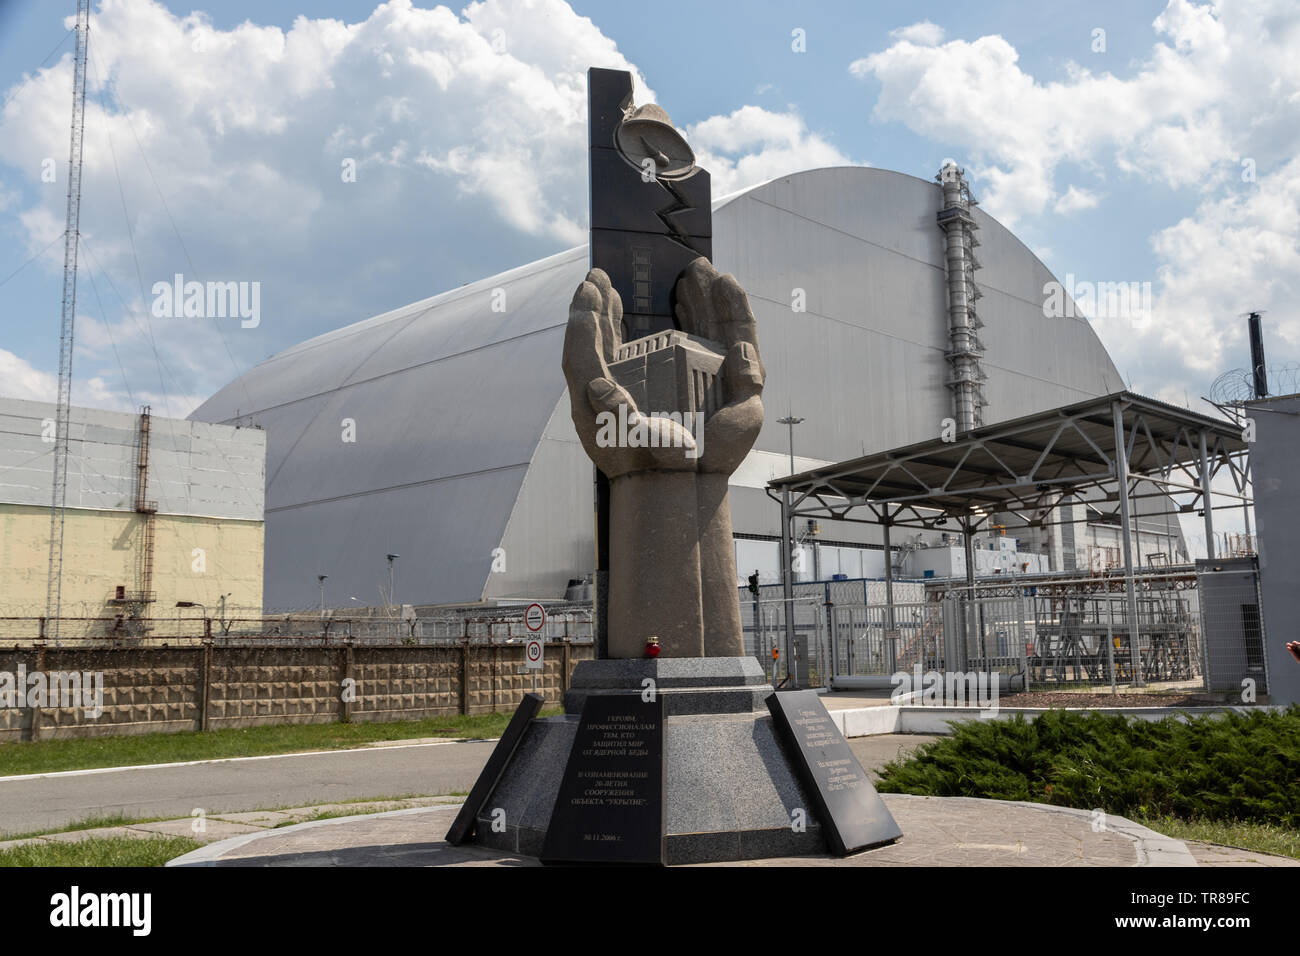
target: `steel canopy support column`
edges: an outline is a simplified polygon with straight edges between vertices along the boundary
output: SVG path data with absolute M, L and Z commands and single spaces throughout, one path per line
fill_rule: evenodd
M 1201 429 L 1199 434 L 1200 450 L 1200 479 L 1206 539 L 1206 555 L 1208 560 L 1214 560 L 1216 556 L 1215 551 L 1213 518 L 1209 467 L 1208 466 L 1207 439 L 1205 430 Z
M 1141 667 L 1138 610 L 1133 564 L 1133 548 L 1131 538 L 1131 521 L 1128 485 L 1128 467 L 1122 405 L 1116 400 L 1112 405 L 1115 447 L 1115 468 L 1119 496 L 1126 593 L 1129 625 L 1130 655 L 1134 686 L 1143 686 L 1144 682 Z
M 963 636 L 964 649 L 963 664 L 970 654 L 977 623 L 975 597 L 975 555 L 973 541 L 974 527 L 968 517 L 962 521 L 966 570 L 967 598 L 964 617 Z
M 882 522 L 885 563 L 886 621 L 886 633 L 890 643 L 891 672 L 897 671 L 895 623 L 893 580 L 891 548 L 891 517 L 886 516 Z
M 793 552 L 791 530 L 791 507 L 789 490 L 785 489 L 782 496 L 781 519 L 783 577 L 783 613 L 785 637 L 785 659 L 787 675 L 797 681 L 797 675 L 791 669 L 792 653 L 795 639 L 793 616 Z
M 963 529 L 966 583 L 969 599 L 974 600 L 975 574 L 975 560 L 973 542 L 974 529 L 969 520 L 963 520 Z

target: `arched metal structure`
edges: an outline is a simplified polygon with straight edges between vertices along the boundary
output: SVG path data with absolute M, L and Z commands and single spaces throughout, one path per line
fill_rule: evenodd
M 191 416 L 204 421 L 257 423 L 268 432 L 265 591 L 267 608 L 309 608 L 318 602 L 318 573 L 329 574 L 331 592 L 373 604 L 386 577 L 385 554 L 401 553 L 403 601 L 423 604 L 562 595 L 568 581 L 592 571 L 592 470 L 570 425 L 560 354 L 569 299 L 588 268 L 585 245 L 312 339 L 268 359 L 209 399 Z M 753 452 L 732 480 L 733 523 L 738 536 L 780 538 L 779 514 L 763 491 L 769 480 L 791 472 L 788 430 L 776 421 L 785 415 L 805 418 L 794 434 L 796 470 L 932 438 L 952 416 L 949 304 L 941 187 L 932 181 L 869 167 L 832 167 L 789 175 L 714 202 L 713 260 L 747 289 L 768 374 L 764 400 L 770 414 Z M 1122 380 L 1090 325 L 1081 318 L 1044 316 L 1044 286 L 1055 278 L 1021 241 L 977 207 L 969 211 L 979 228 L 984 420 L 991 423 L 1117 391 Z M 877 528 L 824 527 L 823 537 L 879 544 Z

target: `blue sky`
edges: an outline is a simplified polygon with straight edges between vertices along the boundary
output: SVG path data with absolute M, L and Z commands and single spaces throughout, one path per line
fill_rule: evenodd
M 626 2 L 499 0 L 447 9 L 345 2 L 225 2 L 205 7 L 140 0 L 106 0 L 93 4 L 91 68 L 74 402 L 182 414 L 249 366 L 303 339 L 582 242 L 586 215 L 582 73 L 591 63 L 634 69 L 686 132 L 723 193 L 788 171 L 840 162 L 866 163 L 929 178 L 949 155 L 966 166 L 985 209 L 1011 227 L 1061 278 L 1152 283 L 1155 307 L 1149 317 L 1098 317 L 1094 324 L 1132 388 L 1178 402 L 1205 393 L 1219 371 L 1248 364 L 1241 311 L 1264 307 L 1270 362 L 1300 360 L 1300 322 L 1296 316 L 1300 180 L 1300 11 L 1284 2 L 1043 4 Z M 71 38 L 38 70 L 65 32 L 72 2 L 0 2 L 0 395 L 50 397 L 57 361 Z M 188 278 L 261 282 L 261 324 L 149 317 L 152 283 L 181 271 Z M 356 160 L 357 182 L 341 182 L 340 162 Z M 55 159 L 56 182 L 40 180 L 46 158 Z M 794 30 L 804 31 L 806 52 L 791 50 Z

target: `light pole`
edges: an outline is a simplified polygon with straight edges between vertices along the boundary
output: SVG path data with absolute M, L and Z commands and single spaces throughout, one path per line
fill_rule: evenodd
M 185 609 L 199 607 L 202 611 L 203 615 L 203 619 L 206 623 L 207 617 L 206 607 L 199 602 L 178 600 L 175 605 L 177 609 Z M 180 636 L 178 632 L 178 637 Z M 179 614 L 178 619 L 179 622 Z
M 328 577 L 326 574 L 317 574 L 320 591 L 320 607 L 321 619 L 324 620 L 326 615 L 325 594 L 325 582 Z
M 793 598 L 793 557 L 795 537 L 793 531 L 793 518 L 790 512 L 790 494 L 788 488 L 783 491 L 783 535 L 786 545 L 783 557 L 783 611 L 786 651 L 787 680 L 793 676 L 793 685 L 797 687 L 798 669 L 795 665 L 792 674 L 792 654 L 794 647 Z M 791 476 L 795 473 L 793 449 L 793 427 L 805 420 L 789 415 L 777 422 L 789 427 L 789 443 Z
M 226 621 L 226 602 L 228 597 L 233 596 L 233 592 L 229 592 L 220 596 L 220 602 L 219 619 L 224 634 L 229 634 L 230 625 Z
M 394 591 L 394 561 L 401 556 L 394 553 L 388 553 L 386 557 L 388 564 L 388 572 L 389 582 L 388 601 L 391 607 L 396 605 Z
M 791 415 L 778 420 L 777 424 L 787 425 L 789 429 L 789 453 L 791 474 L 795 474 L 795 467 L 793 449 L 793 427 L 805 421 L 803 417 L 795 417 Z

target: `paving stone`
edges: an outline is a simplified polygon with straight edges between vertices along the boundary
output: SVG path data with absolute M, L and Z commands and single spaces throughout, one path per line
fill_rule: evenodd
M 1091 866 L 1196 865 L 1196 861 L 1181 844 L 1120 817 L 1108 816 L 1106 829 L 1093 831 L 1091 813 L 1041 805 L 967 798 L 939 798 L 886 794 L 882 797 L 904 831 L 904 839 L 893 845 L 846 858 L 798 856 L 717 865 L 805 866 Z M 454 816 L 455 807 L 443 805 L 341 820 L 319 821 L 213 845 L 172 862 L 181 864 L 298 866 L 307 865 L 532 865 L 534 858 L 477 847 L 449 848 L 440 838 Z M 1274 865 L 1266 855 L 1216 848 L 1213 855 L 1225 865 Z M 1299 861 L 1284 861 L 1279 865 L 1296 865 Z
M 195 819 L 187 818 L 128 825 L 125 829 L 147 835 L 181 836 L 190 838 L 203 843 L 210 843 L 247 833 L 261 831 L 263 827 L 235 823 L 209 817 L 204 822 L 203 832 L 195 832 L 193 828 Z

